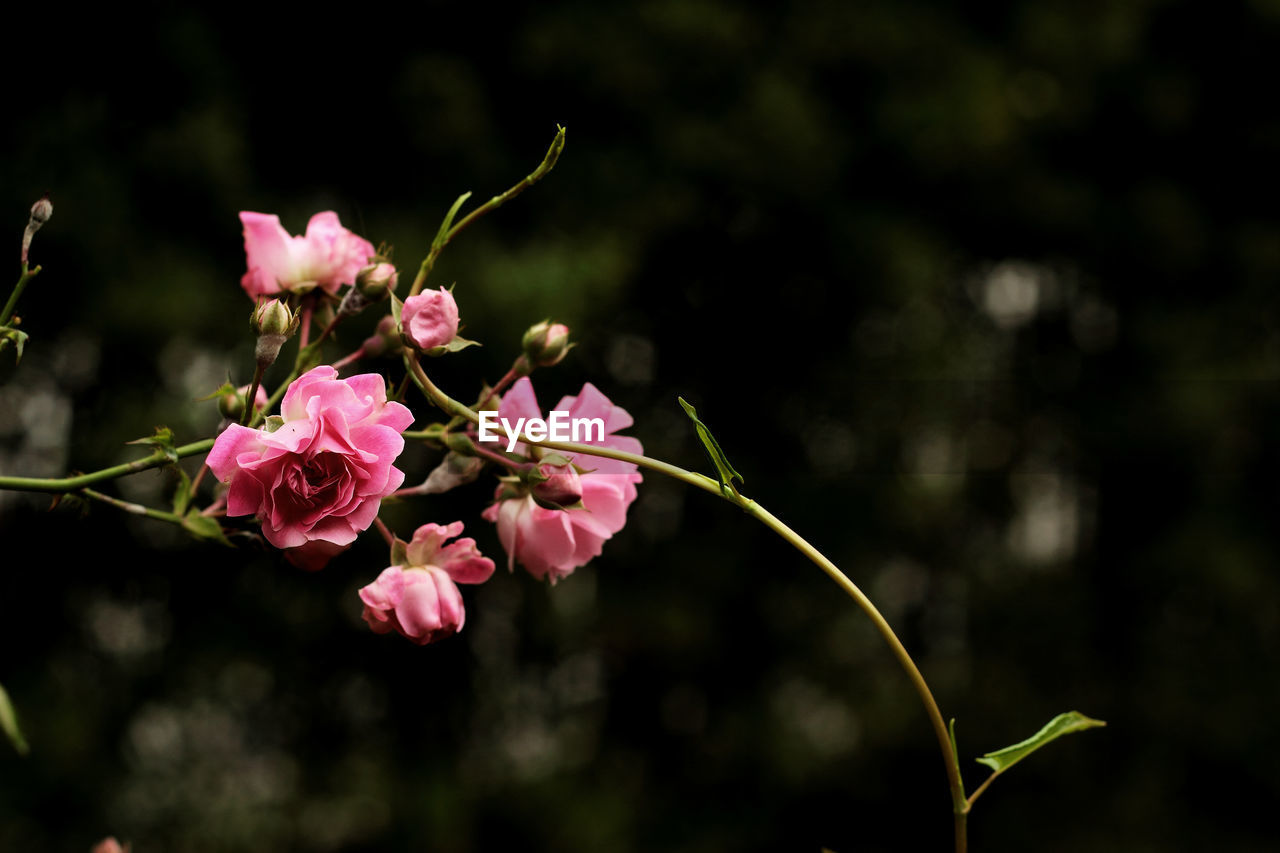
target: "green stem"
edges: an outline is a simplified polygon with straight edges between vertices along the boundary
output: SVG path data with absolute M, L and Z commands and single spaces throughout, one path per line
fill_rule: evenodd
M 6 326 L 12 317 L 19 299 L 26 286 L 41 270 L 40 265 L 30 270 L 26 263 L 22 264 L 22 272 L 18 281 L 15 285 L 3 309 L 0 313 L 0 326 Z
M 754 501 L 735 492 L 724 494 L 718 481 L 656 459 L 615 449 L 577 443 L 545 440 L 533 441 L 526 438 L 521 439 L 527 443 L 562 451 L 615 459 L 628 462 L 660 472 L 733 503 L 764 524 L 807 557 L 837 583 L 869 617 L 906 673 L 924 706 L 942 753 L 955 816 L 955 853 L 964 853 L 967 849 L 967 814 L 970 804 L 965 795 L 962 777 L 944 718 L 922 674 L 888 622 L 866 595 L 833 563 L 801 536 Z M 414 354 L 406 352 L 405 361 L 415 381 L 432 402 L 448 413 L 478 424 L 479 414 L 443 393 L 426 375 Z
M 113 506 L 131 514 L 140 515 L 177 524 L 182 524 L 182 518 L 176 514 L 153 509 L 134 503 L 115 498 L 88 488 L 79 489 L 80 494 L 93 499 Z
M 478 207 L 451 227 L 437 235 L 412 284 L 407 296 L 414 296 L 421 291 L 440 253 L 449 242 L 462 231 L 481 217 L 503 205 L 543 178 L 555 165 L 565 145 L 565 128 L 558 126 L 556 135 L 543 160 L 535 170 L 509 189 Z
M 64 493 L 80 490 L 97 483 L 145 470 L 162 466 L 171 462 L 171 457 L 161 450 L 156 450 L 151 456 L 87 474 L 64 478 L 36 478 L 0 476 L 0 489 L 55 493 Z M 212 448 L 215 439 L 207 439 L 176 448 L 173 452 L 179 459 L 205 452 Z

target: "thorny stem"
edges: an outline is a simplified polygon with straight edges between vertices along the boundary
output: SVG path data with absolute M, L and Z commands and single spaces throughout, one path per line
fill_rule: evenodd
M 965 853 L 967 846 L 966 816 L 971 803 L 965 796 L 963 782 L 946 723 L 922 674 L 888 622 L 866 595 L 833 563 L 801 536 L 754 501 L 736 492 L 723 493 L 719 481 L 652 458 L 619 450 L 577 443 L 545 440 L 533 441 L 522 435 L 521 441 L 551 449 L 615 459 L 628 462 L 660 472 L 730 501 L 767 526 L 812 561 L 839 585 L 869 617 L 910 680 L 924 706 L 942 753 L 953 805 L 956 853 Z M 460 416 L 478 425 L 479 414 L 443 393 L 428 377 L 413 353 L 406 352 L 405 362 L 417 384 L 433 403 L 450 415 Z
M 176 514 L 150 508 L 109 496 L 88 488 L 79 489 L 80 494 L 101 502 L 106 503 L 131 514 L 140 515 L 159 520 L 180 524 L 182 523 L 182 518 Z
M 63 478 L 39 478 L 0 476 L 0 489 L 55 493 L 63 493 L 81 490 L 88 486 L 111 479 L 169 464 L 173 457 L 158 449 L 148 457 L 86 474 Z M 214 445 L 214 439 L 207 439 L 176 448 L 172 452 L 178 459 L 207 452 Z

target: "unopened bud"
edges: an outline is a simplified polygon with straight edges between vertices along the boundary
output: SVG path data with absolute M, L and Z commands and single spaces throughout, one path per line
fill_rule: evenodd
M 529 328 L 523 336 L 522 345 L 530 366 L 535 367 L 550 367 L 561 361 L 573 345 L 569 343 L 569 330 L 567 326 L 557 323 L 553 324 L 548 321 L 542 321 Z
M 247 385 L 239 388 L 234 391 L 229 391 L 219 396 L 218 401 L 219 412 L 226 418 L 234 422 L 238 422 L 243 414 L 248 387 Z M 260 385 L 255 396 L 254 410 L 259 411 L 267 405 L 269 399 L 265 390 Z
M 91 850 L 91 853 L 129 853 L 131 848 L 129 844 L 122 845 L 113 837 L 107 837 L 95 844 Z
M 535 502 L 540 506 L 551 509 L 565 509 L 580 504 L 582 497 L 582 487 L 579 474 L 572 464 L 554 464 L 550 462 L 543 462 L 529 472 L 528 479 L 531 485 L 531 494 Z
M 29 251 L 33 235 L 52 217 L 53 207 L 46 194 L 33 204 L 30 212 L 29 221 L 24 232 L 22 247 L 21 260 L 25 266 L 28 262 Z
M 258 335 L 255 356 L 258 364 L 264 367 L 274 363 L 282 346 L 297 329 L 299 320 L 281 300 L 273 299 L 258 306 L 252 315 L 251 324 Z
M 392 263 L 382 262 L 365 266 L 358 274 L 356 280 L 356 288 L 371 304 L 387 298 L 396 288 L 398 281 L 398 272 Z
M 399 333 L 394 317 L 388 314 L 380 320 L 373 335 L 367 338 L 362 345 L 362 354 L 367 357 L 376 357 L 384 355 L 395 355 L 403 349 L 403 342 Z

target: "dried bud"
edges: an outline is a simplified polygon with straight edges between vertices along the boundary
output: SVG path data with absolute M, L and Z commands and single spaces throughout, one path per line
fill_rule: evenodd
M 529 364 L 533 367 L 550 367 L 560 362 L 573 345 L 569 343 L 569 329 L 565 325 L 557 323 L 553 324 L 548 321 L 542 321 L 529 328 L 523 336 L 522 345 Z
M 282 346 L 297 329 L 299 320 L 281 300 L 272 299 L 258 306 L 252 315 L 251 324 L 258 335 L 255 356 L 259 365 L 265 367 L 275 362 Z
M 356 287 L 359 293 L 370 303 L 375 303 L 386 299 L 396 288 L 398 281 L 398 272 L 392 264 L 384 262 L 367 265 L 358 274 L 356 280 Z

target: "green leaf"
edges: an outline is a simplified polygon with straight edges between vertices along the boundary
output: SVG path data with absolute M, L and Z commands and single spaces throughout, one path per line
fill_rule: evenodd
M 433 241 L 432 248 L 444 245 L 455 218 L 461 207 L 467 200 L 471 196 L 472 192 L 467 192 L 458 197 L 446 215 L 434 240 Z
M 180 516 L 186 512 L 191 500 L 192 495 L 191 482 L 190 477 L 179 467 L 175 467 L 179 477 L 179 483 L 174 495 L 173 504 L 173 513 Z
M 29 751 L 29 747 L 19 728 L 16 712 L 5 689 L 0 684 L 0 727 L 7 736 L 19 754 L 26 755 Z
M 161 426 L 156 428 L 154 435 L 128 442 L 129 445 L 149 445 L 163 453 L 170 463 L 177 463 L 178 458 L 173 440 L 173 431 L 167 427 Z
M 722 492 L 727 497 L 731 492 L 736 496 L 737 490 L 732 484 L 733 478 L 745 484 L 744 478 L 732 467 L 724 453 L 710 431 L 697 417 L 696 409 L 679 396 L 678 401 L 694 424 L 699 438 L 719 476 Z
M 15 363 L 20 362 L 23 354 L 25 344 L 29 337 L 28 334 L 12 327 L 0 327 L 0 352 L 10 345 L 14 346 L 16 352 L 15 359 Z
M 228 380 L 219 388 L 205 397 L 195 399 L 198 402 L 209 401 L 229 393 L 232 394 L 236 393 L 238 389 Z
M 975 760 L 991 768 L 998 773 L 1003 772 L 1033 752 L 1064 735 L 1106 725 L 1104 721 L 1090 718 L 1076 711 L 1072 711 L 1058 715 L 1033 736 L 1021 742 L 987 754 Z
M 193 508 L 182 518 L 182 527 L 198 539 L 214 541 L 231 547 L 231 543 L 226 539 L 220 523 L 215 518 L 201 515 L 197 509 Z

